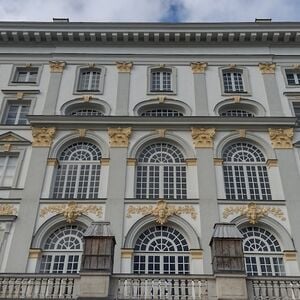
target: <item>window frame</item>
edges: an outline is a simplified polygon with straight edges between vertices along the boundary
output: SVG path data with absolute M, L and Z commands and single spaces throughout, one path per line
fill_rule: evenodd
M 73 93 L 73 94 L 77 95 L 88 94 L 95 94 L 93 95 L 99 94 L 103 94 L 104 92 L 104 84 L 106 73 L 106 69 L 104 66 L 100 65 L 88 66 L 90 65 L 80 65 L 82 66 L 77 66 L 76 71 L 76 77 L 74 82 Z M 98 71 L 96 70 L 100 70 L 99 86 L 98 84 L 99 89 L 97 90 L 78 90 L 80 81 L 81 73 L 85 71 Z
M 173 95 L 177 94 L 177 70 L 174 66 L 166 65 L 158 65 L 154 66 L 149 66 L 147 69 L 147 94 L 151 95 L 156 94 L 162 94 Z M 154 71 L 158 71 L 162 72 L 163 70 L 167 70 L 171 71 L 171 90 L 169 91 L 165 91 L 161 90 L 157 91 L 153 91 L 151 88 L 152 84 L 152 74 Z
M 221 88 L 221 95 L 226 96 L 234 96 L 238 95 L 245 96 L 250 96 L 251 94 L 251 89 L 250 85 L 249 72 L 247 68 L 245 67 L 237 66 L 233 66 L 235 67 L 220 67 L 219 70 L 219 80 Z M 233 73 L 234 71 L 242 73 L 243 89 L 243 91 L 229 91 L 227 92 L 225 91 L 223 74 L 227 72 Z
M 40 84 L 41 75 L 43 67 L 42 65 L 36 64 L 30 64 L 30 66 L 17 64 L 18 65 L 13 65 L 12 71 L 11 74 L 8 85 L 18 86 L 22 85 L 27 86 L 36 86 Z M 35 82 L 31 82 L 25 81 L 19 82 L 15 80 L 16 78 L 17 72 L 22 69 L 27 70 L 33 69 L 37 69 L 37 73 L 36 80 Z
M 299 84 L 296 84 L 292 85 L 288 83 L 287 74 L 287 72 L 292 73 L 298 73 L 300 76 L 300 68 L 296 68 L 292 66 L 285 66 L 281 68 L 283 79 L 284 77 L 285 87 L 288 89 L 300 89 L 300 77 L 299 80 L 298 78 Z

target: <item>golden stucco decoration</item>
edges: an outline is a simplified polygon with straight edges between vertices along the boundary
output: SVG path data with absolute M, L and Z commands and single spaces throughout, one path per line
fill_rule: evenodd
M 195 148 L 211 148 L 213 145 L 213 139 L 215 135 L 215 128 L 192 128 L 192 137 Z
M 113 147 L 128 147 L 129 139 L 129 138 L 131 134 L 131 128 L 129 127 L 127 128 L 108 128 L 108 132 L 110 140 L 110 146 Z
M 0 216 L 14 215 L 18 215 L 17 214 L 16 208 L 12 205 L 8 204 L 0 204 Z
M 192 72 L 195 74 L 204 73 L 206 71 L 207 67 L 208 64 L 204 62 L 192 62 L 191 65 Z
M 273 148 L 282 149 L 289 149 L 293 148 L 292 140 L 294 135 L 294 131 L 293 128 L 282 129 L 278 128 L 269 128 L 269 133 L 272 145 Z
M 66 63 L 63 61 L 49 61 L 49 64 L 51 73 L 62 73 L 65 67 Z
M 70 203 L 64 204 L 49 205 L 45 207 L 40 210 L 40 217 L 43 217 L 49 213 L 62 214 L 66 220 L 67 223 L 74 223 L 80 215 L 88 213 L 96 214 L 94 215 L 101 217 L 103 212 L 102 211 L 102 207 L 99 207 L 95 205 L 85 205 L 77 204 L 76 202 L 72 201 Z
M 250 203 L 246 206 L 233 206 L 227 207 L 224 209 L 223 214 L 224 219 L 227 219 L 229 215 L 237 214 L 242 215 L 247 217 L 250 224 L 256 224 L 259 220 L 261 218 L 270 214 L 274 216 L 283 221 L 287 220 L 286 219 L 283 212 L 280 208 L 259 206 L 254 203 Z
M 133 63 L 131 62 L 116 62 L 117 67 L 118 71 L 118 72 L 123 73 L 130 73 L 131 71 L 131 67 L 132 69 Z
M 55 135 L 55 131 L 56 131 L 54 127 L 47 127 L 41 128 L 33 127 L 32 130 L 33 141 L 32 146 L 35 147 L 50 147 L 51 144 Z
M 259 63 L 259 70 L 260 70 L 262 74 L 274 74 L 275 72 L 276 64 L 274 63 Z
M 189 214 L 191 215 L 192 219 L 196 219 L 197 215 L 197 214 L 193 206 L 189 205 L 179 206 L 172 205 L 168 205 L 166 201 L 162 200 L 159 200 L 155 206 L 150 205 L 146 205 L 136 206 L 130 205 L 127 210 L 127 218 L 131 218 L 133 214 L 150 215 L 154 216 L 157 223 L 161 224 L 161 225 L 165 224 L 168 220 L 169 217 L 174 215 Z

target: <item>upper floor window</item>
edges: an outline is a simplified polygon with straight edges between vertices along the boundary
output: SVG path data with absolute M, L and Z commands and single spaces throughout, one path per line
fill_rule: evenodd
M 36 67 L 18 67 L 15 69 L 15 73 L 13 79 L 13 83 L 37 83 L 38 73 L 38 68 Z
M 78 68 L 77 78 L 76 82 L 75 93 L 77 92 L 81 93 L 86 92 L 97 93 L 95 94 L 103 93 L 104 81 L 105 69 L 104 67 L 100 67 L 94 66 L 96 67 L 82 67 Z
M 134 259 L 133 272 L 139 274 L 189 274 L 189 249 L 187 241 L 179 231 L 173 228 L 165 226 L 156 226 L 147 229 L 141 233 L 136 242 L 134 249 Z
M 180 150 L 171 144 L 163 143 L 156 143 L 148 146 L 143 149 L 138 158 L 136 184 L 136 198 L 151 199 L 163 198 L 172 199 L 184 199 L 187 197 L 186 166 L 184 157 Z
M 245 88 L 243 78 L 243 73 L 241 70 L 235 69 L 227 69 L 222 71 L 223 81 L 224 92 L 227 93 L 243 93 L 245 92 Z
M 300 71 L 288 70 L 286 70 L 286 77 L 288 85 L 300 85 Z
M 0 158 L 0 186 L 3 187 L 11 187 L 13 184 L 15 176 L 18 160 L 18 154 L 14 153 L 9 153 L 11 154 L 6 155 L 3 153 L 1 153 Z
M 285 276 L 285 270 L 283 258 L 283 254 L 279 243 L 273 234 L 266 230 L 262 228 L 256 227 L 247 227 L 240 230 L 244 237 L 243 244 L 245 260 L 246 271 L 249 276 Z
M 57 229 L 49 235 L 44 244 L 43 249 L 43 253 L 41 258 L 40 269 L 40 273 L 75 273 L 79 272 L 82 252 L 83 250 L 83 234 L 85 230 L 82 226 L 76 225 L 66 225 Z
M 102 111 L 97 110 L 95 109 L 84 108 L 76 110 L 75 110 L 71 112 L 71 115 L 76 116 L 102 116 L 104 115 Z
M 266 162 L 264 155 L 256 146 L 246 142 L 237 142 L 239 143 L 232 144 L 226 147 L 223 152 L 223 158 L 224 162 L 223 167 L 224 178 L 226 197 L 227 199 L 250 200 L 272 200 L 271 192 Z
M 12 101 L 7 101 L 7 107 L 6 107 L 4 115 L 3 122 L 4 123 L 8 125 L 24 125 L 28 123 L 27 116 L 28 113 L 29 115 L 30 107 L 30 102 L 26 101 L 22 101 L 20 104 L 20 101 L 16 102 Z
M 142 111 L 140 115 L 146 117 L 176 117 L 183 116 L 183 113 L 177 110 L 170 108 L 154 108 L 152 109 L 148 109 L 144 111 Z
M 100 172 L 100 167 L 101 151 L 97 146 L 91 143 L 82 141 L 83 142 L 75 142 L 64 149 L 60 155 L 59 160 L 59 165 L 57 169 L 53 190 L 53 198 L 84 199 L 92 199 L 99 198 Z
M 297 124 L 299 127 L 300 123 L 300 102 L 293 102 L 293 108 L 295 116 L 297 119 Z
M 151 67 L 148 72 L 149 80 L 148 92 L 151 93 L 176 93 L 176 86 L 175 82 L 176 76 L 176 72 L 175 68 L 171 67 Z

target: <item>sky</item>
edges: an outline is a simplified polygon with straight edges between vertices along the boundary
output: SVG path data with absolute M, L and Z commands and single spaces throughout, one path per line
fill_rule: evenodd
M 0 21 L 52 21 L 52 18 L 69 18 L 70 22 L 164 22 L 231 22 L 240 21 L 251 22 L 258 18 L 272 18 L 273 21 L 300 21 L 300 0 L 0 0 Z

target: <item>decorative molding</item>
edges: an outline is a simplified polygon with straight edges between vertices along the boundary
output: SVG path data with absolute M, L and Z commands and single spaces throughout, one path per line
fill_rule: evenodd
M 132 68 L 133 64 L 132 62 L 116 62 L 117 68 L 119 73 L 130 73 Z
M 233 96 L 233 102 L 236 103 L 240 103 L 241 100 L 241 96 L 237 95 Z
M 185 158 L 186 165 L 189 166 L 196 166 L 197 164 L 197 158 L 187 158 L 186 160 Z
M 101 217 L 103 213 L 102 211 L 102 207 L 99 207 L 95 205 L 87 205 L 77 204 L 76 202 L 72 201 L 65 204 L 57 204 L 49 205 L 45 207 L 40 210 L 40 217 L 43 217 L 42 218 L 46 215 L 50 213 L 63 214 L 64 218 L 65 218 L 67 223 L 74 223 L 80 215 L 87 213 L 91 213 L 96 215 L 97 216 Z
M 3 148 L 1 150 L 5 152 L 10 152 L 12 147 L 12 144 L 8 143 L 4 144 L 0 147 Z
M 132 131 L 130 127 L 126 128 L 122 128 L 118 127 L 120 128 L 108 128 L 108 132 L 110 140 L 109 142 L 111 147 L 128 147 L 129 142 L 129 138 L 131 134 L 131 130 Z
M 15 207 L 13 205 L 9 204 L 0 204 L 0 216 L 8 216 L 15 215 L 15 216 L 17 215 L 17 211 Z
M 101 166 L 109 166 L 110 160 L 109 158 L 101 158 L 100 162 Z
M 273 149 L 289 149 L 293 148 L 292 139 L 294 135 L 294 129 L 292 128 L 283 129 L 277 128 L 269 128 L 269 133 Z
M 33 248 L 29 249 L 29 258 L 32 259 L 39 259 L 42 253 L 42 250 L 38 248 Z
M 33 139 L 32 146 L 35 147 L 50 147 L 52 143 L 53 139 L 55 135 L 56 129 L 53 127 L 46 127 L 40 128 L 36 127 L 32 127 L 32 133 Z
M 231 69 L 236 69 L 237 65 L 235 64 L 229 64 L 228 68 Z
M 24 92 L 17 92 L 16 95 L 16 99 L 18 100 L 22 100 L 24 96 Z
M 195 74 L 205 73 L 206 70 L 208 65 L 206 62 L 193 62 L 189 65 L 191 65 L 192 71 Z
M 134 158 L 127 158 L 127 166 L 136 166 L 137 162 L 138 161 Z
M 194 259 L 203 259 L 203 250 L 197 249 L 191 249 L 190 252 L 191 258 Z
M 79 137 L 82 138 L 84 138 L 86 135 L 87 129 L 83 128 L 81 128 L 77 129 L 77 130 L 79 134 Z
M 223 211 L 223 215 L 224 219 L 227 219 L 229 215 L 236 214 L 243 215 L 247 217 L 250 224 L 256 224 L 259 220 L 261 218 L 270 214 L 276 217 L 282 221 L 285 221 L 286 219 L 283 212 L 280 208 L 272 207 L 271 206 L 267 207 L 259 206 L 254 203 L 250 203 L 246 206 L 245 205 L 241 206 L 234 206 L 226 207 Z
M 134 251 L 134 249 L 128 248 L 125 248 L 121 249 L 121 257 L 123 258 L 127 258 L 131 259 L 133 255 Z
M 192 128 L 192 137 L 195 148 L 209 148 L 213 147 L 213 138 L 215 135 L 215 128 Z
M 49 61 L 50 71 L 52 73 L 62 73 L 66 65 L 67 64 L 63 61 Z
M 156 129 L 157 134 L 158 132 L 159 137 L 164 138 L 167 130 L 164 128 L 159 128 L 161 129 Z
M 236 130 L 238 131 L 240 138 L 246 138 L 246 130 L 244 129 L 240 129 Z
M 274 74 L 275 72 L 276 64 L 274 63 L 259 63 L 259 70 L 260 70 L 262 74 Z
M 300 64 L 293 64 L 293 69 L 298 70 L 300 70 Z
M 284 251 L 283 252 L 283 257 L 285 261 L 297 261 L 297 251 L 292 251 L 286 250 Z
M 159 95 L 157 98 L 157 99 L 160 104 L 166 102 L 164 101 L 168 98 L 164 95 Z
M 59 164 L 59 160 L 58 162 L 57 158 L 48 158 L 47 161 L 47 165 L 50 166 L 57 166 Z
M 269 168 L 273 167 L 277 167 L 278 165 L 278 160 L 276 159 L 268 159 L 266 163 L 267 167 Z
M 223 166 L 223 162 L 224 162 L 222 158 L 214 158 L 213 161 L 214 161 L 214 165 L 217 166 Z
M 84 102 L 89 102 L 93 97 L 90 95 L 83 95 L 82 98 Z
M 127 218 L 131 218 L 133 214 L 151 215 L 155 217 L 157 223 L 162 225 L 166 223 L 167 222 L 169 217 L 173 215 L 190 214 L 193 219 L 196 219 L 197 215 L 197 214 L 193 206 L 187 205 L 182 206 L 168 205 L 166 201 L 164 200 L 159 200 L 155 206 L 150 205 L 146 205 L 136 206 L 130 205 L 127 210 Z

